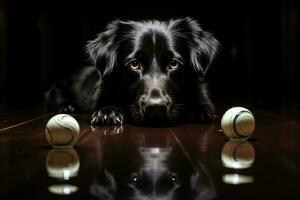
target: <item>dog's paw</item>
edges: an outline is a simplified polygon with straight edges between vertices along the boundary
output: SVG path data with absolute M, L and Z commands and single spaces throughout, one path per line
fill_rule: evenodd
M 91 125 L 119 125 L 123 124 L 124 120 L 124 118 L 122 110 L 116 107 L 111 106 L 109 107 L 105 107 L 93 113 L 91 119 Z
M 66 104 L 61 106 L 60 106 L 58 110 L 59 113 L 74 113 L 75 109 L 71 104 Z
M 201 105 L 199 109 L 195 109 L 191 116 L 191 120 L 194 122 L 200 122 L 211 123 L 216 117 L 214 109 L 215 108 L 211 105 Z

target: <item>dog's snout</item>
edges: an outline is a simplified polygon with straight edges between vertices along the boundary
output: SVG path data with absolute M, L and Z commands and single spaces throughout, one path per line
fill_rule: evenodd
M 164 96 L 162 91 L 158 89 L 151 89 L 145 99 L 144 104 L 144 111 L 146 116 L 151 117 L 162 117 L 167 115 L 167 110 L 168 102 L 166 97 Z

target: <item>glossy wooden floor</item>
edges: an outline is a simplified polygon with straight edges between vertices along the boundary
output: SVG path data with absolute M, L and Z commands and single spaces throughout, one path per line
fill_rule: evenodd
M 228 141 L 221 131 L 219 119 L 212 124 L 186 124 L 168 128 L 144 128 L 132 126 L 127 124 L 121 127 L 103 127 L 94 129 L 88 126 L 88 115 L 75 115 L 81 126 L 80 139 L 74 149 L 51 149 L 44 136 L 44 129 L 48 120 L 52 115 L 25 110 L 16 112 L 5 111 L 0 114 L 0 200 L 13 199 L 85 199 L 139 199 L 143 200 L 168 199 L 195 199 L 300 199 L 299 181 L 300 177 L 300 123 L 288 121 L 281 117 L 257 110 L 253 110 L 257 123 L 255 133 L 250 140 L 243 142 Z

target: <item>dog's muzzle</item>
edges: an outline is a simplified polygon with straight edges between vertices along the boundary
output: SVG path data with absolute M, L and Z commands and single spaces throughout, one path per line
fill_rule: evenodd
M 160 121 L 164 121 L 168 119 L 168 113 L 170 102 L 165 94 L 165 92 L 160 89 L 156 88 L 153 88 L 149 90 L 148 94 L 144 95 L 141 102 L 141 105 L 144 116 L 147 121 L 153 122 Z

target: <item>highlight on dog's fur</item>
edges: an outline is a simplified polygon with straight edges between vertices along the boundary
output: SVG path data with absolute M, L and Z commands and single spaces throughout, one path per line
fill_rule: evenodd
M 164 21 L 153 20 L 149 21 L 125 21 L 115 20 L 109 24 L 104 32 L 98 34 L 94 40 L 88 41 L 86 48 L 89 58 L 93 65 L 85 68 L 67 80 L 57 83 L 47 92 L 46 97 L 48 109 L 54 111 L 92 111 L 91 124 L 122 124 L 125 119 L 141 125 L 160 125 L 189 120 L 200 121 L 211 121 L 214 116 L 214 107 L 208 95 L 207 87 L 204 77 L 218 50 L 219 43 L 211 34 L 203 30 L 195 20 L 188 17 L 174 20 Z

